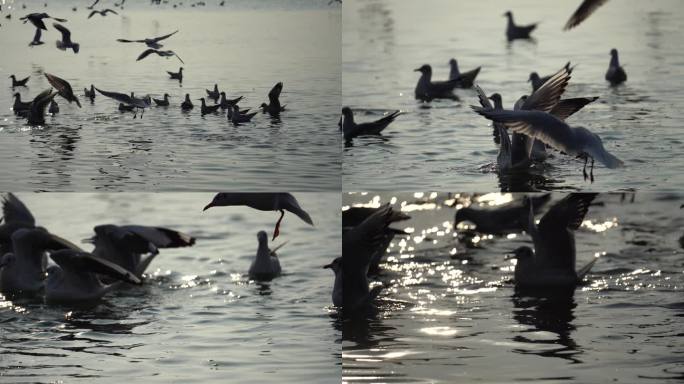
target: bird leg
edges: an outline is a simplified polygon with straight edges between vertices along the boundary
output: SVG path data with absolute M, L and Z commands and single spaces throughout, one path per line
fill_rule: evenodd
M 588 157 L 585 156 L 584 158 L 585 162 L 584 163 L 583 172 L 584 180 L 586 181 L 588 179 L 588 175 L 586 171 L 587 161 L 588 161 Z
M 593 168 L 594 170 L 594 158 L 592 157 L 590 172 L 590 180 L 592 184 L 594 181 Z
M 279 230 L 280 224 L 283 218 L 285 213 L 283 209 L 279 210 L 281 213 L 281 215 L 276 224 L 273 236 L 272 241 L 276 239 L 276 238 L 279 234 Z

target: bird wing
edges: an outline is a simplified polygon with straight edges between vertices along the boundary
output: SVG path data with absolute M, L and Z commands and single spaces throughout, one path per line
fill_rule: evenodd
M 461 84 L 468 85 L 472 84 L 479 73 L 482 67 L 478 67 L 470 71 L 460 73 Z
M 314 224 L 309 214 L 300 207 L 298 202 L 294 196 L 289 193 L 280 193 L 278 197 L 278 201 L 277 205 L 279 209 L 283 209 L 293 213 L 301 219 L 307 223 L 313 226 Z
M 150 54 L 155 53 L 159 55 L 159 53 L 157 50 L 153 49 L 150 48 L 142 52 L 138 57 L 136 61 L 139 61 L 145 58 L 150 55 Z
M 62 33 L 62 40 L 66 43 L 70 43 L 71 41 L 70 37 L 71 33 L 67 28 L 60 24 L 54 23 L 53 22 L 53 27 Z
M 88 17 L 89 20 L 93 15 L 94 15 L 98 13 L 100 13 L 100 11 L 96 10 L 92 10 Z
M 565 120 L 588 104 L 598 99 L 598 97 L 590 97 L 588 98 L 573 98 L 561 100 L 553 108 L 550 112 L 551 114 L 564 121 Z
M 69 95 L 73 95 L 73 91 L 71 85 L 67 81 L 49 73 L 45 73 L 45 75 L 51 85 L 57 89 L 59 93 Z
M 564 30 L 569 30 L 583 22 L 587 18 L 597 9 L 609 0 L 584 0 L 572 15 L 565 25 Z
M 385 204 L 364 220 L 363 222 L 347 231 L 343 234 L 342 251 L 345 268 L 356 271 L 360 270 L 366 273 L 374 252 L 382 245 L 385 239 L 385 230 L 389 224 L 389 220 L 392 215 L 392 209 L 389 204 Z
M 128 95 L 122 93 L 105 91 L 99 89 L 95 87 L 96 90 L 100 93 L 105 96 L 126 104 L 132 105 L 136 104 L 132 98 Z
M 103 15 L 107 13 L 112 13 L 117 15 L 119 14 L 115 11 L 111 9 L 105 9 L 102 13 Z
M 155 42 L 158 42 L 167 38 L 173 35 L 179 31 L 177 30 L 169 34 L 158 37 L 156 37 L 149 40 L 151 40 Z
M 2 203 L 3 219 L 4 217 L 5 222 L 19 222 L 28 224 L 31 226 L 35 226 L 35 219 L 28 208 L 24 204 L 21 200 L 19 200 L 13 193 L 9 193 L 4 196 Z
M 479 85 L 475 84 L 474 87 L 477 93 L 478 99 L 482 107 L 486 109 L 493 109 L 493 107 L 490 100 L 487 96 L 485 92 L 483 90 Z
M 528 97 L 520 109 L 527 110 L 537 110 L 546 112 L 550 112 L 553 108 L 560 100 L 561 95 L 563 94 L 568 83 L 571 77 L 571 70 L 567 65 L 556 73 L 547 81 Z
M 119 42 L 130 43 L 143 43 L 146 41 L 142 40 L 136 40 L 120 39 L 115 40 Z
M 86 272 L 102 274 L 127 282 L 138 285 L 143 282 L 131 272 L 111 262 L 95 256 L 90 253 L 67 249 L 53 252 L 50 253 L 50 258 L 54 260 L 59 266 L 66 270 L 72 271 L 76 273 L 82 273 Z
M 486 110 L 480 107 L 471 107 L 478 113 L 493 121 L 504 123 L 506 127 L 514 132 L 524 134 L 569 154 L 576 154 L 576 143 L 574 143 L 574 134 L 571 128 L 567 124 L 548 113 L 537 111 Z
M 271 102 L 276 101 L 278 101 L 278 99 L 283 87 L 283 83 L 282 82 L 278 82 L 270 91 L 268 95 L 269 99 Z
M 156 247 L 163 248 L 168 248 L 185 247 L 194 245 L 196 239 L 193 237 L 184 233 L 170 229 L 161 227 L 157 227 L 134 225 L 121 226 L 122 229 L 135 234 L 153 243 Z
M 45 114 L 45 110 L 48 105 L 58 93 L 53 93 L 51 88 L 42 92 L 34 98 L 31 104 L 31 113 L 40 115 L 41 116 Z
M 178 58 L 180 62 L 184 64 L 184 61 L 179 57 L 181 56 L 178 56 L 175 52 L 171 51 L 172 52 L 174 56 Z

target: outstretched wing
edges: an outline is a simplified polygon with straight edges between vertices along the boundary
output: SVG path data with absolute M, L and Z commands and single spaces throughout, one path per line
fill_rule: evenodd
M 278 203 L 281 209 L 283 209 L 293 213 L 301 219 L 307 223 L 313 226 L 314 224 L 309 214 L 300 207 L 295 197 L 289 193 L 280 193 L 278 199 Z
M 564 30 L 569 30 L 578 25 L 582 22 L 587 18 L 601 6 L 609 0 L 584 0 L 581 4 L 569 19 L 564 27 Z
M 57 92 L 68 95 L 73 94 L 72 86 L 67 81 L 49 73 L 45 73 L 45 75 L 51 85 L 59 91 Z
M 21 200 L 19 200 L 13 193 L 8 193 L 4 198 L 2 204 L 3 217 L 5 222 L 19 222 L 28 224 L 31 226 L 35 226 L 35 219 L 28 208 L 24 204 Z
M 558 103 L 567 86 L 571 76 L 572 69 L 569 68 L 569 63 L 556 73 L 533 93 L 527 99 L 522 106 L 521 109 L 526 110 L 537 110 L 546 112 L 550 112 Z
M 138 285 L 143 282 L 131 272 L 125 269 L 120 266 L 86 252 L 82 252 L 68 249 L 49 253 L 51 257 L 61 268 L 76 272 L 86 272 L 102 274 L 127 282 Z
M 101 90 L 95 87 L 96 90 L 100 93 L 105 96 L 126 104 L 134 104 L 133 101 L 130 96 L 122 93 L 106 91 Z
M 103 15 L 108 13 L 112 13 L 117 15 L 119 14 L 115 11 L 111 9 L 105 9 L 102 13 Z
M 150 55 L 150 54 L 155 53 L 159 55 L 159 53 L 157 50 L 153 49 L 150 48 L 142 52 L 138 57 L 136 61 L 139 61 L 145 58 Z
M 167 38 L 173 35 L 179 31 L 177 30 L 169 34 L 161 36 L 151 39 L 149 39 L 155 42 L 158 42 Z
M 590 97 L 588 98 L 573 98 L 561 100 L 559 102 L 555 107 L 549 112 L 561 120 L 565 120 L 588 104 L 598 99 L 598 97 Z
M 94 10 L 89 14 L 88 19 L 89 19 L 94 15 L 101 12 L 98 12 L 100 11 Z
M 179 57 L 181 56 L 179 56 L 174 52 L 173 51 L 173 55 L 178 58 L 179 61 L 184 64 L 184 61 Z
M 65 27 L 61 24 L 53 23 L 53 27 L 59 31 L 61 32 L 63 41 L 68 43 L 71 42 L 70 35 L 71 37 L 71 32 Z
M 143 43 L 146 41 L 142 40 L 136 40 L 120 39 L 115 40 L 119 42 L 130 43 Z
M 283 87 L 283 83 L 282 82 L 278 82 L 270 91 L 268 95 L 269 99 L 271 102 L 278 101 L 278 99 L 281 93 Z

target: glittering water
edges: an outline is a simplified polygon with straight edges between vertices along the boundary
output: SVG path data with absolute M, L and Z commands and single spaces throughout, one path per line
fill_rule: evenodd
M 340 194 L 295 194 L 317 225 L 312 228 L 292 215 L 285 216 L 277 242 L 290 241 L 279 252 L 284 275 L 261 285 L 244 276 L 257 249 L 256 232 L 263 229 L 271 233 L 278 214 L 241 208 L 217 208 L 201 213 L 202 207 L 212 198 L 212 194 L 128 194 L 18 194 L 32 210 L 39 223 L 73 242 L 91 236 L 93 225 L 105 223 L 131 223 L 166 226 L 197 236 L 195 247 L 161 251 L 148 270 L 154 274 L 144 286 L 119 290 L 107 296 L 95 308 L 74 308 L 67 306 L 48 306 L 34 302 L 10 302 L 0 298 L 0 382 L 122 382 L 127 380 L 150 382 L 242 382 L 316 382 L 339 383 L 341 332 L 330 308 L 333 274 L 322 267 L 340 254 Z
M 625 0 L 609 2 L 572 32 L 562 32 L 562 26 L 581 1 L 552 2 L 525 0 L 504 4 L 494 0 L 459 2 L 446 0 L 413 1 L 383 0 L 367 1 L 349 0 L 343 6 L 343 103 L 357 110 L 358 121 L 378 119 L 384 112 L 399 109 L 405 112 L 379 137 L 358 138 L 343 152 L 343 185 L 345 190 L 395 190 L 446 189 L 481 191 L 547 189 L 578 189 L 602 191 L 634 188 L 661 191 L 681 190 L 684 180 L 678 170 L 683 168 L 681 129 L 684 78 L 683 7 L 680 0 L 651 1 Z M 472 112 L 468 106 L 478 104 L 473 90 L 459 90 L 460 102 L 444 101 L 422 104 L 414 100 L 413 93 L 419 74 L 412 70 L 425 63 L 432 64 L 435 81 L 448 77 L 448 59 L 457 58 L 462 72 L 482 65 L 478 82 L 488 94 L 499 92 L 503 97 L 504 105 L 510 108 L 521 95 L 530 93 L 529 73 L 536 70 L 542 76 L 554 73 L 568 61 L 577 64 L 565 97 L 599 96 L 599 100 L 568 120 L 569 124 L 586 126 L 601 136 L 607 149 L 627 164 L 625 169 L 609 170 L 599 165 L 594 172 L 597 179 L 593 185 L 582 179 L 582 162 L 558 153 L 543 169 L 534 169 L 531 176 L 500 180 L 494 171 L 497 149 L 492 141 L 492 130 L 487 120 Z M 505 40 L 505 20 L 501 14 L 510 8 L 519 24 L 542 21 L 535 33 L 537 43 L 518 41 L 509 45 Z M 603 78 L 610 58 L 609 50 L 617 47 L 629 78 L 623 86 L 611 89 Z
M 0 31 L 0 75 L 4 89 L 0 92 L 0 164 L 0 187 L 12 190 L 196 190 L 218 189 L 247 190 L 331 190 L 340 189 L 340 139 L 338 133 L 320 128 L 335 125 L 340 103 L 340 8 L 324 1 L 226 1 L 225 8 L 212 1 L 205 7 L 172 7 L 177 1 L 155 7 L 146 2 L 130 2 L 116 15 L 87 17 L 89 1 L 51 1 L 45 9 L 42 0 L 29 3 L 27 10 L 4 0 Z M 30 75 L 29 88 L 16 88 L 24 101 L 50 87 L 42 73 L 52 73 L 69 81 L 81 99 L 82 109 L 57 97 L 61 113 L 47 118 L 45 127 L 26 127 L 26 119 L 16 118 L 10 109 L 13 101 L 8 75 L 16 74 L 20 79 Z M 255 109 L 264 102 L 271 87 L 281 80 L 285 84 L 280 100 L 288 109 L 278 121 L 259 113 L 251 123 L 233 127 L 223 114 L 200 116 L 198 99 L 217 83 L 229 98 L 244 95 L 241 107 Z M 117 110 L 118 103 L 98 94 L 93 106 L 82 97 L 83 89 L 91 84 L 104 90 L 161 98 L 164 93 L 170 94 L 171 107 L 150 108 L 141 120 Z M 47 20 L 48 31 L 43 33 L 44 46 L 28 47 L 36 28 L 17 19 L 31 11 L 45 12 L 66 19 L 74 41 L 81 43 L 80 53 L 58 51 L 54 43 L 60 36 Z M 139 39 L 167 34 L 179 28 L 180 32 L 165 41 L 164 49 L 172 49 L 185 61 L 183 86 L 167 77 L 166 71 L 179 71 L 180 61 L 152 56 L 136 63 L 137 56 L 147 48 L 144 44 L 125 44 L 114 41 L 118 38 Z M 187 92 L 196 106 L 190 113 L 182 113 L 179 106 Z M 113 7 L 109 1 L 96 8 Z
M 576 234 L 578 268 L 596 255 L 600 256 L 588 278 L 588 284 L 577 289 L 573 296 L 532 296 L 516 293 L 512 284 L 513 263 L 504 259 L 504 254 L 531 241 L 526 234 L 514 233 L 501 237 L 477 236 L 465 222 L 454 230 L 452 225 L 456 206 L 472 204 L 497 205 L 510 200 L 514 196 L 494 194 L 479 196 L 468 195 L 385 193 L 381 194 L 348 194 L 343 197 L 343 205 L 391 202 L 413 218 L 392 226 L 412 231 L 411 237 L 395 238 L 389 248 L 385 270 L 374 282 L 386 284 L 380 299 L 381 314 L 367 321 L 345 322 L 343 346 L 343 379 L 348 382 L 506 382 L 527 381 L 550 382 L 680 382 L 684 377 L 684 341 L 682 331 L 684 324 L 684 253 L 682 249 L 684 218 L 679 208 L 684 201 L 683 195 L 637 194 L 632 202 L 632 195 L 599 195 Z M 565 195 L 556 194 L 553 201 Z

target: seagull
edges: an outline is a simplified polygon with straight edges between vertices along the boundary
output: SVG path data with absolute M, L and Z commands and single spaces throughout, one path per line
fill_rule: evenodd
M 507 39 L 510 41 L 517 39 L 530 39 L 530 33 L 537 27 L 537 23 L 533 24 L 524 26 L 516 26 L 513 19 L 513 15 L 511 11 L 507 11 L 504 15 L 508 18 L 508 22 L 506 32 Z
M 514 232 L 519 232 L 527 229 L 527 215 L 528 207 L 524 205 L 522 200 L 516 200 L 509 203 L 503 204 L 494 208 L 476 208 L 472 206 L 461 208 L 456 211 L 454 222 L 454 228 L 460 223 L 466 221 L 473 223 L 476 227 L 477 232 L 485 234 L 504 235 Z M 533 196 L 529 198 L 533 204 L 535 214 L 539 212 L 542 208 L 551 198 L 551 194 L 547 193 L 541 195 Z
M 11 234 L 12 252 L 4 254 L 0 260 L 0 293 L 25 296 L 38 294 L 44 287 L 46 267 L 47 262 L 45 255 L 45 250 L 55 250 L 66 249 L 74 247 L 71 243 L 51 234 L 42 228 L 19 228 Z
M 181 104 L 181 109 L 186 111 L 189 110 L 193 109 L 194 106 L 191 101 L 190 98 L 189 94 L 186 93 L 185 98 L 185 99 Z
M 30 77 L 30 76 L 27 77 L 23 79 L 17 80 L 15 75 L 13 74 L 8 77 L 12 79 L 12 88 L 21 86 L 24 87 L 25 87 Z
M 149 48 L 158 49 L 164 46 L 158 42 L 163 40 L 173 35 L 179 31 L 177 30 L 169 34 L 158 37 L 152 38 L 148 38 L 136 40 L 121 39 L 117 39 L 118 42 L 129 43 L 142 43 L 146 44 Z
M 168 75 L 169 73 L 170 79 L 176 79 L 182 82 L 183 78 L 183 67 L 180 67 L 178 72 L 176 73 L 168 71 L 167 70 Z
M 383 288 L 377 285 L 370 290 L 367 276 L 373 254 L 384 241 L 383 234 L 390 222 L 393 212 L 389 204 L 385 204 L 358 225 L 343 233 L 342 240 L 342 257 L 344 262 L 343 273 L 344 281 L 343 307 L 346 314 L 363 314 L 374 308 L 373 302 Z
M 146 98 L 135 98 L 132 93 L 131 96 L 121 93 L 105 91 L 99 89 L 95 87 L 96 90 L 103 95 L 118 101 L 123 104 L 135 107 L 137 109 L 142 109 L 141 118 L 144 113 L 144 109 L 150 107 L 151 102 Z M 136 111 L 136 115 L 134 118 L 138 115 Z
M 93 255 L 122 267 L 130 271 L 138 278 L 142 278 L 143 274 L 152 261 L 159 253 L 159 248 L 173 248 L 194 246 L 196 238 L 181 232 L 166 228 L 136 225 L 126 225 L 120 226 L 108 224 L 94 227 L 95 236 L 83 241 L 94 244 Z
M 238 103 L 243 99 L 243 96 L 238 97 L 234 99 L 226 99 L 226 93 L 224 92 L 220 92 L 221 98 L 219 104 L 221 108 L 221 109 L 225 109 L 237 104 Z
M 341 308 L 343 307 L 343 276 L 342 259 L 343 258 L 339 257 L 334 259 L 332 263 L 324 266 L 323 268 L 327 268 L 332 270 L 335 276 L 334 284 L 332 294 L 332 301 L 334 306 Z
M 289 193 L 236 193 L 222 192 L 215 195 L 212 201 L 204 207 L 204 211 L 212 207 L 225 206 L 244 206 L 263 211 L 279 211 L 281 214 L 276 224 L 272 240 L 274 240 L 279 234 L 279 230 L 280 224 L 286 211 L 292 212 L 304 221 L 312 226 L 314 225 L 312 220 L 308 213 L 302 209 L 294 196 Z
M 622 83 L 627 80 L 627 76 L 622 66 L 620 66 L 618 56 L 618 51 L 615 49 L 611 49 L 610 53 L 611 55 L 611 60 L 607 71 L 605 77 L 605 79 L 611 83 L 611 85 L 617 85 Z
M 398 110 L 390 113 L 380 119 L 371 122 L 359 123 L 358 124 L 354 122 L 354 118 L 352 110 L 348 107 L 344 107 L 342 110 L 342 114 L 344 117 L 342 129 L 345 140 L 350 140 L 355 137 L 362 135 L 379 135 L 393 120 L 402 113 Z
M 19 93 L 15 93 L 14 96 L 13 112 L 16 114 L 26 112 L 30 109 L 31 103 L 32 102 L 23 102 L 21 101 L 21 97 Z
M 42 35 L 41 29 L 40 28 L 36 28 L 36 32 L 35 32 L 33 40 L 29 43 L 30 48 L 31 47 L 44 44 L 44 42 L 40 40 Z
M 51 85 L 56 88 L 59 95 L 68 101 L 69 103 L 74 102 L 81 108 L 80 102 L 73 92 L 71 85 L 67 81 L 49 73 L 45 73 L 45 75 Z
M 112 13 L 117 15 L 119 14 L 115 11 L 111 9 L 108 8 L 100 11 L 96 10 L 91 11 L 91 12 L 88 17 L 89 20 L 93 15 L 98 14 L 99 14 L 104 17 L 105 15 L 106 17 L 107 13 Z
M 432 74 L 432 69 L 430 65 L 426 64 L 414 70 L 417 72 L 422 72 L 415 89 L 415 98 L 424 101 L 430 101 L 434 99 L 445 99 L 458 100 L 458 98 L 453 92 L 454 88 L 460 83 L 461 79 L 459 78 L 452 79 L 445 81 L 434 82 L 431 80 Z
M 96 96 L 95 89 L 93 84 L 91 84 L 90 90 L 86 88 L 84 88 L 84 93 L 85 97 L 91 100 L 91 103 L 94 102 L 95 96 Z
M 261 105 L 262 113 L 268 113 L 274 117 L 279 116 L 281 112 L 285 111 L 285 106 L 281 106 L 279 99 L 281 93 L 283 88 L 283 82 L 278 82 L 270 91 L 268 95 L 269 100 L 269 104 L 263 103 Z
M 48 30 L 43 20 L 44 19 L 48 19 L 52 18 L 54 20 L 61 22 L 67 22 L 67 19 L 58 18 L 49 16 L 47 13 L 31 13 L 19 19 L 23 20 L 24 24 L 29 20 L 35 27 L 44 30 Z
M 256 112 L 248 113 L 239 109 L 239 106 L 236 104 L 232 106 L 232 113 L 229 107 L 227 115 L 229 121 L 230 121 L 237 125 L 238 124 L 250 122 L 253 117 L 258 113 Z
M 59 113 L 59 107 L 55 100 L 53 99 L 52 99 L 49 106 L 48 113 L 52 114 L 53 115 Z
M 610 169 L 624 166 L 624 163 L 606 150 L 599 136 L 582 126 L 572 127 L 549 113 L 536 110 L 520 110 L 516 111 L 506 110 L 497 111 L 489 110 L 479 107 L 472 107 L 476 112 L 491 120 L 504 123 L 508 129 L 518 133 L 522 133 L 532 138 L 540 141 L 570 155 L 585 159 L 585 165 L 583 173 L 586 180 L 586 164 L 590 157 L 592 161 L 591 175 L 593 180 L 593 169 L 594 161 L 597 160 Z
M 45 119 L 44 119 L 46 108 L 57 94 L 52 92 L 52 89 L 48 89 L 35 97 L 31 103 L 30 109 L 28 111 L 28 115 L 27 117 L 29 125 L 40 125 L 45 124 Z
M 525 169 L 529 167 L 530 163 L 529 158 L 524 143 L 521 139 L 527 137 L 521 134 L 513 133 L 513 145 L 505 126 L 501 123 L 493 122 L 493 135 L 494 141 L 499 147 L 499 152 L 497 156 L 497 167 L 500 172 L 516 169 Z M 481 106 L 486 109 L 503 110 L 501 94 L 495 93 L 488 97 L 479 85 L 476 84 L 475 87 Z M 490 101 L 494 101 L 494 107 Z
M 534 222 L 533 203 L 529 201 L 527 229 L 533 239 L 534 251 L 528 246 L 520 247 L 513 252 L 517 260 L 515 268 L 515 283 L 517 287 L 540 288 L 555 288 L 574 287 L 581 282 L 597 260 L 596 258 L 583 267 L 579 271 L 575 272 L 576 254 L 575 241 L 573 232 L 580 227 L 591 203 L 597 194 L 593 193 L 571 193 L 555 204 L 549 210 L 541 219 L 538 226 Z
M 219 109 L 220 105 L 216 104 L 216 105 L 207 106 L 205 100 L 205 98 L 200 98 L 201 102 L 201 115 L 204 116 L 205 114 L 214 113 Z
M 260 231 L 257 233 L 258 245 L 256 256 L 248 271 L 249 277 L 252 279 L 264 281 L 265 280 L 271 280 L 281 274 L 281 267 L 275 251 L 285 244 L 281 244 L 273 250 L 270 250 L 268 246 L 268 237 L 266 231 Z
M 118 283 L 110 284 L 103 284 L 97 275 L 102 275 L 135 285 L 142 284 L 141 280 L 131 272 L 115 264 L 83 251 L 70 249 L 64 249 L 49 253 L 50 257 L 56 264 L 47 268 L 47 279 L 45 285 L 45 297 L 47 302 L 74 302 L 83 304 L 99 300 L 107 293 L 118 286 Z
M 376 248 L 371 250 L 372 253 L 368 268 L 368 275 L 377 275 L 380 271 L 379 265 L 389 246 L 395 235 L 407 235 L 408 233 L 402 230 L 391 228 L 387 226 L 380 235 L 383 239 L 378 242 Z M 383 208 L 351 207 L 342 212 L 342 228 L 343 234 L 347 231 L 362 223 L 368 218 Z M 399 211 L 392 210 L 390 215 L 386 219 L 388 225 L 397 222 L 409 220 L 411 217 Z
M 153 100 L 157 106 L 169 106 L 169 99 L 168 101 L 169 95 L 166 93 L 164 93 L 163 100 L 155 99 L 153 99 Z
M 206 89 L 206 92 L 208 96 L 208 98 L 212 99 L 216 100 L 215 101 L 219 99 L 220 93 L 218 89 L 218 85 L 216 84 L 215 83 L 213 91 Z
M 597 9 L 609 0 L 583 0 L 583 1 L 567 22 L 564 27 L 565 31 L 569 30 L 583 22 L 586 19 Z
M 470 71 L 461 73 L 459 70 L 458 63 L 456 59 L 453 58 L 449 60 L 450 70 L 449 80 L 458 79 L 460 80 L 457 85 L 457 87 L 462 88 L 470 88 L 473 86 L 475 79 L 479 73 L 482 67 L 478 67 Z
M 183 60 L 174 52 L 170 50 L 163 51 L 154 49 L 148 49 L 144 51 L 138 56 L 138 57 L 136 61 L 139 61 L 145 58 L 151 54 L 154 53 L 162 57 L 168 57 L 166 58 L 173 56 L 177 57 L 180 62 L 184 64 Z
M 54 28 L 60 31 L 62 35 L 62 41 L 58 40 L 56 43 L 57 48 L 61 50 L 65 50 L 71 48 L 75 54 L 79 52 L 80 44 L 72 42 L 71 37 L 71 32 L 65 27 L 57 23 L 53 23 Z
M 94 6 L 98 4 L 100 0 L 95 0 L 90 6 L 86 6 L 87 9 L 90 10 L 94 9 Z

